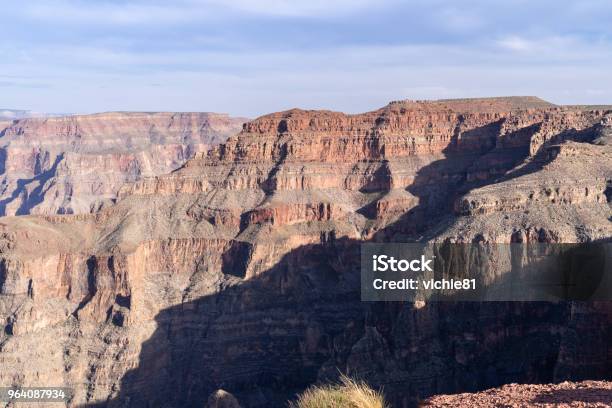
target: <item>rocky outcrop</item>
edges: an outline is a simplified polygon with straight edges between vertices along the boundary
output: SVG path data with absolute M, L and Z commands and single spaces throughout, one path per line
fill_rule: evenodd
M 221 389 L 219 389 L 210 396 L 207 402 L 206 408 L 241 408 L 238 402 L 232 394 L 225 391 Z
M 612 159 L 610 152 L 589 144 L 570 142 L 545 148 L 545 153 L 533 158 L 523 168 L 507 173 L 504 179 L 497 183 L 471 191 L 455 203 L 455 210 L 462 215 L 487 214 L 494 212 L 520 211 L 526 209 L 530 203 L 546 206 L 555 206 L 559 204 L 569 204 L 577 206 L 609 202 L 605 192 L 609 183 L 608 164 Z M 543 172 L 548 177 L 542 177 Z
M 612 311 L 607 305 L 560 303 L 361 303 L 359 295 L 359 246 L 363 241 L 537 242 L 581 242 L 612 238 L 611 211 L 607 193 L 612 177 L 610 145 L 596 142 L 609 111 L 603 108 L 558 107 L 532 97 L 428 102 L 402 101 L 365 114 L 349 115 L 334 112 L 293 110 L 264 116 L 246 124 L 243 131 L 207 152 L 200 153 L 173 173 L 141 179 L 122 188 L 117 202 L 93 214 L 1 218 L 0 320 L 4 327 L 0 340 L 0 383 L 52 385 L 59 383 L 75 388 L 73 405 L 85 403 L 107 406 L 189 406 L 223 387 L 247 407 L 282 406 L 311 383 L 332 381 L 343 371 L 383 389 L 394 406 L 409 406 L 424 396 L 490 387 L 513 382 L 551 382 L 567 378 L 602 377 L 611 373 L 610 334 Z M 43 356 L 44 364 L 30 365 L 31 356 Z M 586 330 L 591 335 L 585 344 L 577 340 Z
M 475 406 L 485 408 L 506 407 L 510 408 L 527 407 L 558 407 L 562 408 L 577 407 L 602 407 L 612 405 L 612 383 L 605 381 L 586 381 L 577 383 L 567 382 L 556 384 L 531 385 L 511 384 L 495 389 L 486 390 L 480 393 L 436 396 L 422 403 L 422 407 L 460 407 Z
M 243 119 L 208 113 L 122 113 L 118 112 L 92 115 L 26 118 L 0 123 L 0 215 L 89 213 L 113 202 L 120 187 L 126 182 L 133 182 L 142 177 L 167 173 L 179 167 L 188 159 L 198 152 L 207 150 L 241 129 Z

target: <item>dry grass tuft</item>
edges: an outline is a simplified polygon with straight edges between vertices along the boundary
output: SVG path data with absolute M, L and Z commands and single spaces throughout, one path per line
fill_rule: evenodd
M 356 381 L 343 375 L 340 384 L 320 386 L 312 386 L 299 396 L 298 401 L 290 403 L 289 408 L 389 408 L 384 400 L 384 396 L 379 392 L 372 389 L 365 383 Z

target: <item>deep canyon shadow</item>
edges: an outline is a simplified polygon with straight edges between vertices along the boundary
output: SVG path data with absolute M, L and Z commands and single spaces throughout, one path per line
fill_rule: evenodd
M 559 380 L 556 373 L 566 334 L 571 330 L 573 309 L 571 303 L 473 303 L 432 303 L 420 308 L 408 303 L 369 303 L 360 301 L 359 284 L 359 241 L 332 238 L 327 244 L 300 247 L 285 256 L 274 268 L 255 278 L 208 296 L 164 310 L 156 316 L 157 329 L 151 338 L 144 343 L 139 358 L 139 366 L 122 377 L 119 396 L 109 402 L 92 406 L 131 407 L 201 407 L 211 393 L 220 388 L 233 393 L 244 407 L 281 407 L 312 383 L 336 381 L 340 372 L 363 379 L 376 388 L 382 388 L 394 407 L 414 407 L 418 400 L 434 394 L 478 390 L 512 382 L 550 382 Z M 589 326 L 591 346 L 600 347 L 610 333 Z M 608 368 L 602 360 L 599 367 L 591 361 L 590 376 L 603 376 Z M 569 361 L 569 372 L 562 378 L 575 378 Z

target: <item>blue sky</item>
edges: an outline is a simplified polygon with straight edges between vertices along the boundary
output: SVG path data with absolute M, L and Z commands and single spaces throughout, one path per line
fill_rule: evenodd
M 0 108 L 29 109 L 42 112 L 94 112 L 114 110 L 179 111 L 212 111 L 252 117 L 293 107 L 330 109 L 351 112 L 372 110 L 392 100 L 511 95 L 537 95 L 556 103 L 612 103 L 612 1 L 606 0 L 506 0 L 412 0 L 321 0 L 299 1 L 277 0 L 127 0 L 32 0 L 2 4 L 2 34 L 0 41 Z

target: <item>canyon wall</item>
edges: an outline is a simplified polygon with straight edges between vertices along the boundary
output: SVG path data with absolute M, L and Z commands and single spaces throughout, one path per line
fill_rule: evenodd
M 206 152 L 200 152 L 171 174 L 143 178 L 122 187 L 116 203 L 92 214 L 9 217 L 0 218 L 0 367 L 0 384 L 69 386 L 76 391 L 70 406 L 202 406 L 210 394 L 223 387 L 247 407 L 280 406 L 312 383 L 333 381 L 342 371 L 382 388 L 395 407 L 413 406 L 418 399 L 438 393 L 476 390 L 512 382 L 542 382 L 611 376 L 612 370 L 612 311 L 608 303 L 444 303 L 360 302 L 359 250 L 361 242 L 584 242 L 611 239 L 612 146 L 607 142 L 612 108 L 559 107 L 531 97 L 427 102 L 402 100 L 365 114 L 294 110 L 264 116 L 246 124 L 242 132 Z
M 0 215 L 89 213 L 113 202 L 120 187 L 126 182 L 132 182 L 142 177 L 168 173 L 177 168 L 196 153 L 222 142 L 231 135 L 240 131 L 244 119 L 209 113 L 139 113 L 115 112 L 105 114 L 23 118 L 0 122 Z

